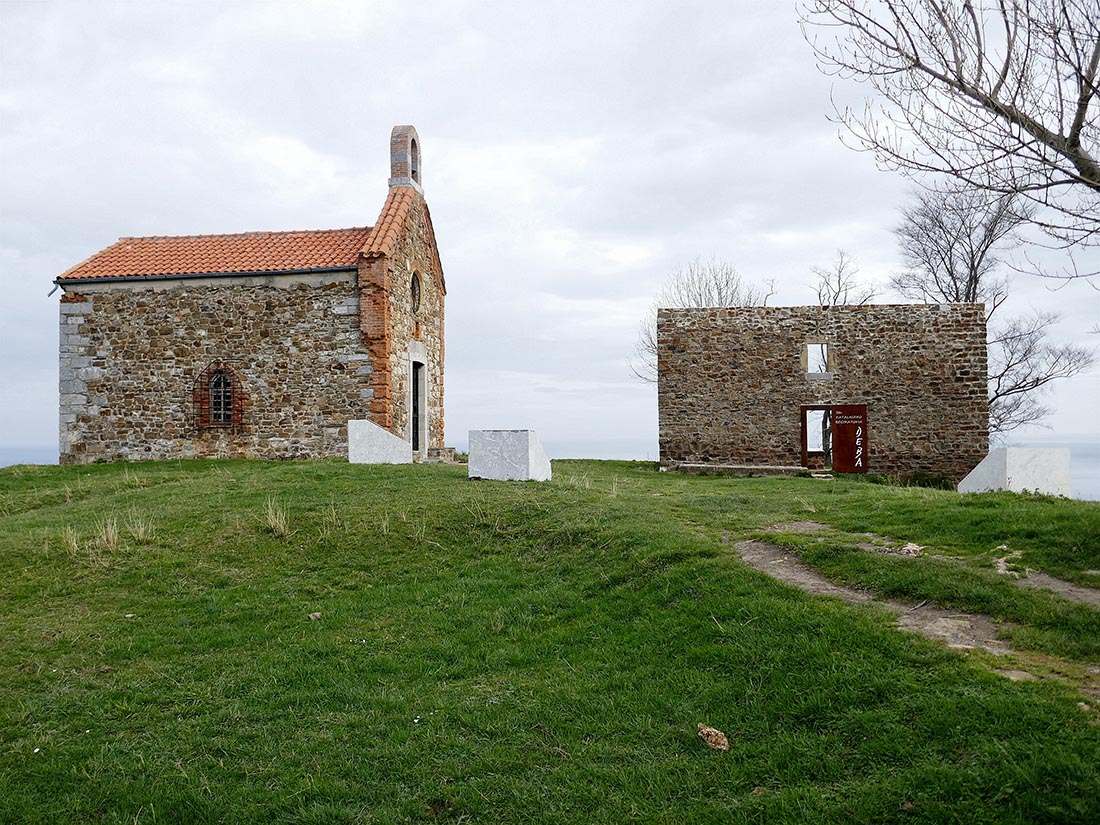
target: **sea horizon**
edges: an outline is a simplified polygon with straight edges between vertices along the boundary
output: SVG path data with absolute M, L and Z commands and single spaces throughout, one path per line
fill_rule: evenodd
M 1086 434 L 1030 433 L 1005 440 L 1003 446 L 1040 447 L 1069 447 L 1071 456 L 1072 499 L 1100 502 L 1100 434 Z M 658 453 L 656 442 L 636 439 L 580 440 L 558 440 L 550 439 L 543 442 L 550 459 L 588 459 L 657 461 Z M 0 447 L 0 468 L 22 464 L 41 465 L 58 465 L 58 452 L 55 446 L 38 446 Z M 467 448 L 464 441 L 455 445 L 461 452 Z

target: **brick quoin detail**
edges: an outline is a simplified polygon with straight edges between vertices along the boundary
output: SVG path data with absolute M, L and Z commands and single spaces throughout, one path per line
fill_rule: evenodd
M 367 258 L 362 256 L 359 265 L 359 281 L 360 299 L 359 303 L 360 323 L 364 347 L 369 355 L 373 369 L 370 376 L 369 389 L 373 392 L 369 406 L 370 419 L 383 428 L 392 431 L 394 423 L 390 401 L 393 380 L 392 369 L 390 323 L 390 280 L 386 258 L 382 257 Z
M 445 307 L 442 300 L 439 305 L 438 320 L 439 364 L 439 378 L 437 386 L 438 421 L 439 436 L 432 446 L 442 449 L 444 445 L 445 406 L 444 401 L 445 385 L 443 378 L 445 363 Z

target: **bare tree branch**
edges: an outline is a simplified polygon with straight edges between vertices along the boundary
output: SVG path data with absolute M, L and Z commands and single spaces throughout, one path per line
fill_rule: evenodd
M 984 302 L 988 320 L 1009 295 L 1008 278 L 998 274 L 1003 254 L 1021 244 L 1015 232 L 1029 220 L 1031 205 L 1020 203 L 1018 196 L 994 196 L 975 190 L 917 191 L 913 193 L 914 203 L 902 208 L 902 220 L 893 230 L 898 241 L 905 269 L 891 276 L 891 287 L 911 300 L 946 302 Z
M 902 209 L 903 221 L 894 228 L 907 269 L 892 276 L 891 286 L 907 298 L 929 302 L 984 302 L 987 321 L 1009 296 L 1010 280 L 999 273 L 1001 254 L 1019 244 L 1014 232 L 1028 221 L 1029 204 L 1020 205 L 1019 196 L 994 196 L 975 190 L 914 192 L 915 203 Z M 1095 364 L 1095 351 L 1086 347 L 1049 343 L 1048 334 L 1061 317 L 1053 313 L 1039 313 L 1002 322 L 988 329 L 990 430 L 994 435 L 1043 420 L 1051 411 L 1040 402 L 1041 395 L 1051 382 L 1079 374 Z
M 830 267 L 811 267 L 811 271 L 816 277 L 816 290 L 820 306 L 855 305 L 863 305 L 871 302 L 879 293 L 874 285 L 861 284 L 858 278 L 859 269 L 854 259 L 843 250 L 839 248 Z
M 765 306 L 775 292 L 774 281 L 768 281 L 764 287 L 744 281 L 732 264 L 717 258 L 704 262 L 697 258 L 673 271 L 660 290 L 641 324 L 634 352 L 628 360 L 628 366 L 639 380 L 655 384 L 657 377 L 657 309 L 662 308 Z
M 1052 313 L 1037 313 L 1011 320 L 991 331 L 989 340 L 990 422 L 990 433 L 1003 433 L 1024 425 L 1035 423 L 1049 415 L 1050 410 L 1040 402 L 1041 392 L 1053 381 L 1074 376 L 1088 370 L 1095 362 L 1095 351 L 1082 346 L 1049 344 L 1046 339 L 1047 331 L 1062 317 Z
M 1060 244 L 1079 247 L 1100 244 L 1100 107 L 1097 81 L 1100 70 L 1100 14 L 1093 0 L 807 0 L 800 7 L 803 31 L 825 73 L 869 84 L 876 94 L 861 111 L 836 108 L 836 116 L 861 149 L 873 152 L 882 167 L 910 174 L 933 172 L 949 175 L 969 187 L 1000 195 L 1019 194 L 1032 208 L 1028 220 Z

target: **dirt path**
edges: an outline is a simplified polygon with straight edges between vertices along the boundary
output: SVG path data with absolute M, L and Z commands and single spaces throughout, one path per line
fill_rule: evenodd
M 999 628 L 1008 626 L 982 615 L 934 607 L 923 603 L 914 605 L 894 600 L 876 598 L 868 592 L 834 583 L 799 560 L 795 554 L 777 545 L 755 541 L 740 541 L 732 545 L 742 559 L 753 568 L 810 593 L 833 596 L 851 603 L 872 603 L 880 605 L 898 613 L 897 623 L 899 627 L 945 643 L 950 647 L 958 649 L 982 649 L 1001 656 L 1014 651 L 1004 642 L 997 638 Z
M 1100 590 L 1093 588 L 1074 584 L 1035 570 L 1026 569 L 1026 578 L 1015 579 L 1016 583 L 1021 586 L 1052 591 L 1066 599 L 1095 607 L 1100 609 Z
M 1075 584 L 1055 577 L 1043 572 L 1026 568 L 1023 578 L 1009 568 L 1008 562 L 1022 555 L 1018 550 L 997 559 L 997 572 L 1008 575 L 1019 586 L 1050 591 L 1070 601 L 1100 608 L 1100 589 Z M 882 553 L 907 556 L 919 556 L 925 548 L 911 543 L 896 547 L 888 539 L 868 533 L 848 534 L 851 538 L 868 539 L 872 541 L 854 541 L 855 545 L 865 550 Z M 812 534 L 834 530 L 829 525 L 809 520 L 803 520 L 773 525 L 767 528 L 770 532 L 786 532 Z

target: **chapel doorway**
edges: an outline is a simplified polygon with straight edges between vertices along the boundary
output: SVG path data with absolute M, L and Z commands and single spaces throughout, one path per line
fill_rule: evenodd
M 422 424 L 426 422 L 423 406 L 425 392 L 426 388 L 424 384 L 424 364 L 413 361 L 411 372 L 411 439 L 413 453 L 421 451 L 422 437 Z

